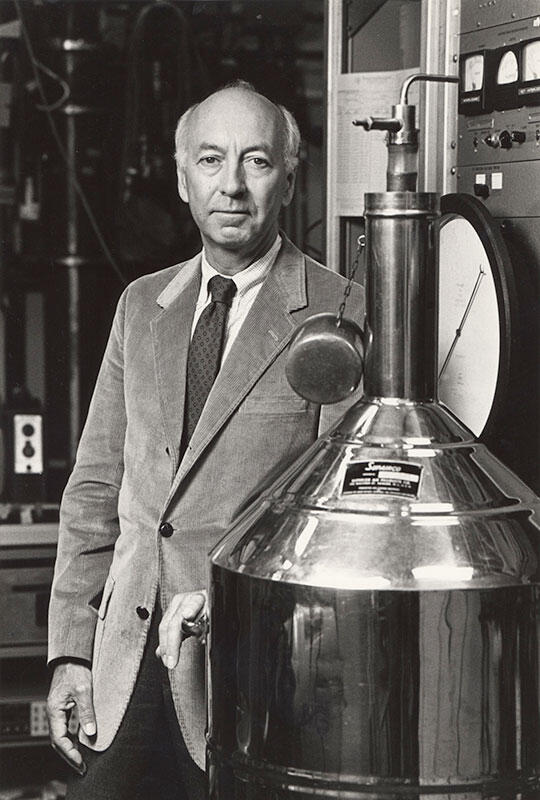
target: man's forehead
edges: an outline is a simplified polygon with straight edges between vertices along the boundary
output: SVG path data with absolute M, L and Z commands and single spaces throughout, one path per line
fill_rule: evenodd
M 189 131 L 192 146 L 199 147 L 203 141 L 209 143 L 223 143 L 231 137 L 238 139 L 251 139 L 257 144 L 272 148 L 275 144 L 279 131 L 279 113 L 275 105 L 261 95 L 236 89 L 221 90 L 205 100 L 195 109 Z
M 229 106 L 239 105 L 244 108 L 251 108 L 268 113 L 272 115 L 276 115 L 278 111 L 276 105 L 266 97 L 255 91 L 248 90 L 241 87 L 229 87 L 220 90 L 209 96 L 199 104 L 197 109 L 200 113 L 209 110 L 226 108 Z

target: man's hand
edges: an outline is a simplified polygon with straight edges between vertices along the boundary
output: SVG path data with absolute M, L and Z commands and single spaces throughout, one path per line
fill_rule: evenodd
M 86 765 L 78 748 L 68 730 L 69 717 L 72 709 L 77 706 L 79 720 L 82 728 L 87 736 L 94 736 L 97 730 L 92 696 L 92 684 L 91 671 L 88 667 L 78 663 L 69 662 L 59 664 L 54 670 L 47 702 L 47 713 L 49 724 L 51 743 L 56 752 L 71 766 L 83 776 L 86 771 Z
M 183 625 L 185 621 L 191 622 L 197 620 L 204 612 L 206 608 L 207 597 L 205 589 L 197 592 L 176 594 L 164 614 L 159 627 L 159 645 L 156 651 L 156 656 L 160 657 L 167 669 L 173 669 L 178 663 L 182 641 L 190 635 L 183 630 Z

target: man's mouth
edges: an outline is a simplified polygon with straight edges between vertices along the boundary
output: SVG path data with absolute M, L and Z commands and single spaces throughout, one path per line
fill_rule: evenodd
M 245 209 L 228 209 L 224 210 L 220 209 L 215 209 L 212 213 L 222 214 L 227 215 L 247 215 L 249 212 Z

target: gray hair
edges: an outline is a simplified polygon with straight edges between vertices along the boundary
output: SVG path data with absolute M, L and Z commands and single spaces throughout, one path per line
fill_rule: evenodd
M 293 172 L 298 164 L 298 155 L 301 138 L 297 122 L 291 112 L 282 105 L 274 104 L 280 114 L 282 133 L 283 158 L 287 173 Z M 188 143 L 188 131 L 191 118 L 194 112 L 201 103 L 196 103 L 186 110 L 179 119 L 175 133 L 175 152 L 174 156 L 178 167 L 184 167 L 187 161 Z M 224 86 L 215 93 L 230 88 L 236 88 L 259 95 L 254 86 L 247 81 L 239 79 Z

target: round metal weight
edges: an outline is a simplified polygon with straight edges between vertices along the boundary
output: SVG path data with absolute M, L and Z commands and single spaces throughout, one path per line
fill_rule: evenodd
M 308 401 L 324 404 L 336 403 L 350 396 L 359 385 L 363 372 L 363 345 L 362 332 L 356 323 L 346 318 L 339 320 L 334 313 L 321 313 L 312 316 L 299 326 L 290 346 L 286 366 L 286 375 L 289 383 L 295 392 Z

